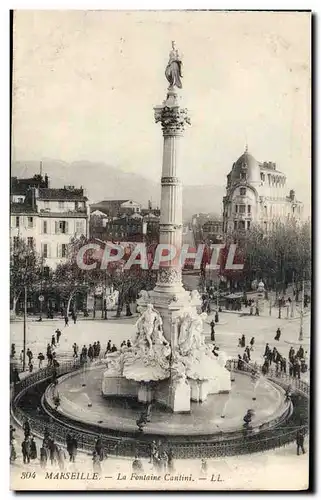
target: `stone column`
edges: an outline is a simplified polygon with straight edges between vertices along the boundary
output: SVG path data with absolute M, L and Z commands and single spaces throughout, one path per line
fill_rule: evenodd
M 160 243 L 172 245 L 177 249 L 177 257 L 179 257 L 182 244 L 182 184 L 179 177 L 179 146 L 186 124 L 191 124 L 186 109 L 180 107 L 178 94 L 176 88 L 169 87 L 166 99 L 162 105 L 154 107 L 156 123 L 161 123 L 164 138 L 161 188 Z M 175 298 L 178 302 L 178 308 L 180 302 L 186 303 L 188 293 L 183 289 L 181 266 L 178 258 L 173 261 L 161 263 L 156 286 L 151 294 L 155 306 L 162 314 L 164 325 L 164 333 L 167 339 L 171 342 L 171 323 L 169 317 L 168 305 Z

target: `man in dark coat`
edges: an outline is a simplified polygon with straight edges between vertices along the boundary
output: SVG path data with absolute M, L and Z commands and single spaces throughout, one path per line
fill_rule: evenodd
M 56 347 L 56 339 L 54 334 L 53 333 L 51 341 L 51 345 L 54 347 Z
M 26 419 L 23 425 L 23 427 L 25 438 L 28 438 L 30 435 L 30 424 L 28 419 Z
M 37 458 L 37 448 L 36 443 L 33 436 L 32 435 L 30 442 L 30 459 L 34 460 L 35 459 Z
M 100 461 L 102 461 L 104 457 L 104 451 L 101 436 L 99 436 L 96 441 L 95 446 L 95 450 Z
M 23 458 L 23 463 L 30 463 L 30 451 L 31 453 L 30 445 L 30 441 L 29 437 L 28 437 L 24 439 L 21 446 Z
M 276 333 L 275 340 L 278 341 L 280 340 L 281 332 L 280 328 L 278 326 Z
M 88 357 L 91 362 L 93 361 L 94 355 L 94 350 L 91 344 L 90 343 L 88 350 Z
M 58 345 L 60 338 L 62 334 L 59 328 L 55 331 L 56 335 L 56 339 Z
M 303 454 L 305 454 L 304 443 L 304 433 L 302 429 L 299 429 L 297 433 L 296 439 L 297 449 L 297 455 L 301 454 L 300 453 L 300 449 L 301 449 Z
M 212 320 L 210 323 L 211 333 L 211 341 L 214 342 L 215 342 L 215 323 L 213 319 Z
M 74 437 L 76 436 L 72 436 L 71 443 L 71 461 L 74 462 L 77 454 L 78 443 L 76 438 Z
M 241 347 L 243 347 L 244 349 L 245 345 L 246 340 L 245 339 L 245 335 L 243 334 L 241 338 Z

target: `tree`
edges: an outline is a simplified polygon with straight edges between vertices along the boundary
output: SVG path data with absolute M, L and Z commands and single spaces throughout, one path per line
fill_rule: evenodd
M 287 286 L 293 279 L 297 282 L 304 279 L 309 280 L 311 276 L 311 236 L 310 225 L 306 223 L 301 224 L 291 220 L 285 223 L 277 222 L 269 233 L 265 233 L 260 226 L 254 226 L 249 230 L 242 233 L 232 233 L 229 240 L 237 243 L 239 251 L 244 257 L 244 268 L 239 278 L 249 287 L 250 283 L 254 280 L 262 279 L 269 288 L 276 288 L 285 290 Z
M 99 280 L 99 275 L 93 270 L 82 269 L 77 262 L 77 256 L 80 248 L 90 242 L 83 236 L 78 239 L 74 237 L 69 245 L 68 254 L 68 260 L 64 263 L 58 265 L 53 274 L 52 281 L 52 285 L 67 302 L 65 313 L 68 317 L 72 301 L 77 294 L 83 293 L 87 293 L 96 286 Z M 89 253 L 86 258 L 90 259 L 93 255 Z
M 20 296 L 25 287 L 29 290 L 36 290 L 40 283 L 42 276 L 42 266 L 43 262 L 41 258 L 38 256 L 33 247 L 27 245 L 23 239 L 19 238 L 14 240 L 14 245 L 11 246 L 10 251 L 10 297 L 12 301 L 12 309 L 11 313 L 15 316 L 17 303 Z

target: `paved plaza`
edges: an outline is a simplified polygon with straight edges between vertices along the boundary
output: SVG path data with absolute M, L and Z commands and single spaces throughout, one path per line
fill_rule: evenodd
M 229 355 L 236 358 L 238 354 L 243 354 L 244 349 L 238 347 L 238 340 L 243 333 L 246 338 L 246 345 L 249 345 L 251 338 L 255 338 L 254 350 L 251 354 L 251 360 L 262 364 L 265 345 L 267 342 L 272 349 L 275 345 L 280 353 L 287 357 L 292 341 L 296 350 L 300 347 L 298 343 L 300 319 L 277 319 L 277 309 L 272 310 L 272 316 L 268 316 L 268 306 L 263 316 L 258 317 L 236 312 L 222 312 L 219 316 L 220 321 L 215 328 L 216 344 Z M 34 369 L 37 368 L 37 356 L 40 351 L 45 354 L 47 343 L 51 343 L 51 338 L 57 328 L 61 330 L 62 334 L 59 345 L 56 350 L 58 360 L 72 359 L 72 346 L 75 341 L 81 349 L 83 345 L 87 346 L 99 340 L 104 354 L 108 339 L 118 347 L 123 340 L 132 339 L 135 335 L 135 329 L 134 325 L 137 320 L 137 315 L 129 318 L 124 317 L 117 319 L 102 320 L 98 319 L 94 320 L 87 319 L 79 320 L 75 325 L 71 322 L 65 328 L 63 318 L 55 320 L 27 321 L 26 345 L 32 350 L 34 357 Z M 22 321 L 11 322 L 11 340 L 16 346 L 16 358 L 23 347 L 23 325 Z M 303 321 L 303 330 L 304 338 L 302 343 L 309 356 L 310 323 L 310 314 L 305 314 Z M 206 320 L 204 327 L 204 332 L 208 339 L 210 335 L 210 322 L 213 318 L 213 312 Z M 278 326 L 282 330 L 280 341 L 275 341 L 274 339 Z
M 208 459 L 208 479 L 200 486 L 206 489 L 238 488 L 281 489 L 298 489 L 307 487 L 308 467 L 308 454 L 297 456 L 295 442 L 284 447 L 260 453 L 238 456 Z M 36 357 L 40 351 L 45 353 L 47 343 L 51 341 L 51 336 L 58 327 L 63 333 L 56 351 L 58 360 L 67 360 L 72 358 L 72 345 L 75 341 L 80 347 L 99 340 L 101 344 L 103 354 L 109 339 L 118 347 L 122 341 L 134 337 L 136 317 L 106 320 L 80 320 L 75 324 L 71 323 L 65 328 L 63 319 L 55 320 L 27 321 L 27 345 Z M 265 344 L 269 343 L 271 347 L 276 346 L 282 355 L 287 357 L 291 341 L 298 342 L 300 319 L 277 319 L 277 311 L 273 310 L 274 316 L 265 315 L 260 317 L 248 316 L 233 312 L 224 312 L 220 314 L 220 323 L 215 327 L 216 344 L 229 355 L 235 357 L 245 350 L 238 347 L 238 340 L 244 333 L 248 345 L 251 337 L 255 337 L 254 351 L 252 353 L 252 361 L 262 362 Z M 106 487 L 120 488 L 125 486 L 115 481 L 119 472 L 130 475 L 132 459 L 111 457 L 102 463 L 102 481 L 89 482 L 86 487 L 90 489 L 98 489 Z M 13 475 L 20 477 L 21 470 L 35 470 L 42 474 L 38 459 L 29 465 L 22 465 L 21 446 L 23 434 L 21 429 L 17 429 L 16 447 L 18 456 L 13 469 Z M 198 476 L 201 464 L 199 459 L 193 460 L 175 460 L 175 472 L 187 474 L 191 471 Z M 83 452 L 78 452 L 76 466 L 66 463 L 66 470 L 77 470 L 92 471 L 92 463 L 91 456 Z M 11 342 L 16 343 L 17 357 L 23 346 L 23 322 L 17 321 L 11 323 Z M 84 484 L 68 481 L 46 480 L 46 487 L 65 489 L 82 489 Z M 310 317 L 308 313 L 303 320 L 304 347 L 309 353 Z M 204 328 L 205 333 L 209 338 L 212 315 L 207 318 Z M 148 460 L 143 460 L 144 473 L 152 473 L 152 466 Z M 124 484 L 131 488 L 143 488 L 144 482 L 131 482 Z M 223 483 L 210 481 L 211 474 L 220 475 Z M 281 338 L 279 342 L 274 340 L 276 329 L 281 328 Z M 55 466 L 48 465 L 47 471 L 60 470 Z M 177 484 L 168 482 L 167 488 L 176 488 Z M 157 484 L 151 481 L 150 488 L 156 488 Z M 196 481 L 190 487 L 200 487 Z M 301 377 L 308 378 L 309 372 Z M 306 440 L 306 447 L 308 452 L 308 440 Z M 40 440 L 37 440 L 39 450 Z M 291 478 L 288 474 L 291 469 Z

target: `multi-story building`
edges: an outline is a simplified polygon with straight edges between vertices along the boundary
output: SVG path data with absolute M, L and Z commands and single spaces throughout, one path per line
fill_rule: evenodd
M 92 205 L 91 206 L 90 231 L 90 237 L 106 241 L 130 241 L 137 242 L 146 241 L 155 243 L 158 242 L 160 213 L 159 208 L 153 209 L 150 201 L 147 208 L 142 208 L 140 204 L 132 200 L 108 200 Z
M 73 186 L 66 186 L 61 189 L 50 188 L 48 178 L 40 180 L 38 175 L 36 185 L 33 178 L 30 182 L 21 182 L 26 180 L 13 180 L 11 192 L 11 242 L 14 246 L 16 238 L 22 238 L 40 255 L 44 258 L 44 268 L 55 268 L 58 263 L 64 263 L 67 259 L 69 245 L 72 237 L 89 236 L 89 208 L 83 188 L 77 189 Z
M 226 194 L 223 199 L 223 233 L 242 230 L 248 230 L 253 224 L 260 225 L 266 232 L 272 230 L 277 222 L 292 219 L 298 220 L 302 218 L 303 212 L 303 204 L 297 199 L 293 190 L 287 191 L 286 177 L 284 173 L 276 169 L 276 164 L 271 162 L 259 162 L 246 150 L 234 164 L 231 171 L 227 176 Z
M 194 238 L 196 243 L 210 243 L 208 242 L 216 243 L 222 241 L 222 218 L 214 214 L 208 213 L 201 213 L 193 215 L 192 220 L 192 229 L 194 234 Z

